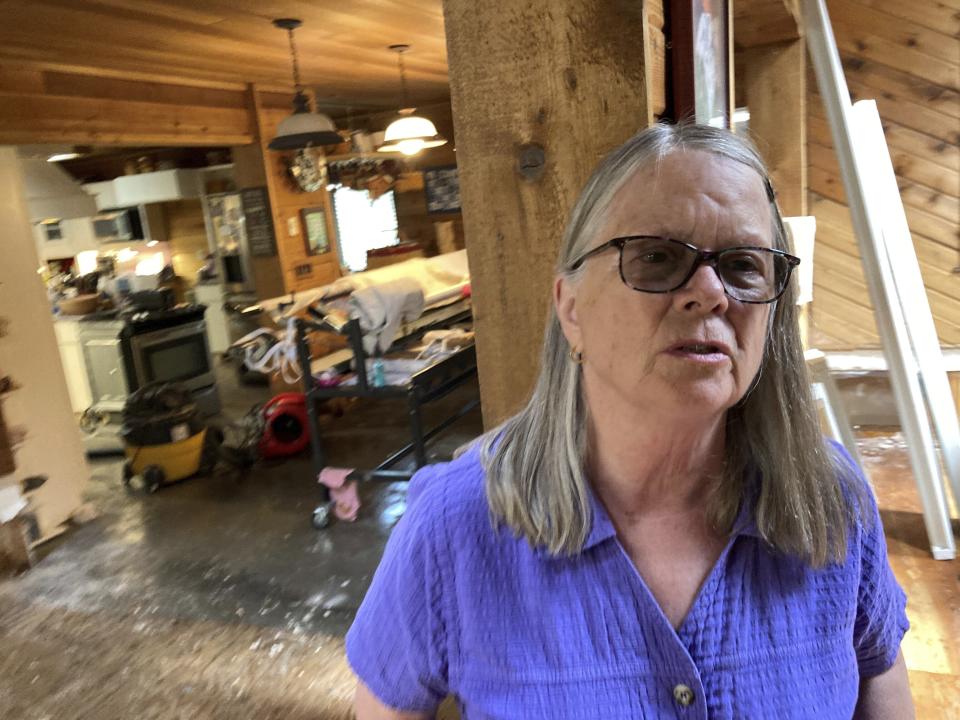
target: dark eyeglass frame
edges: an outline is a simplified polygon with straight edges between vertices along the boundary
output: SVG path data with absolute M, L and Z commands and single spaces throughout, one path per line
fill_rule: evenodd
M 769 304 L 779 299 L 787 289 L 793 269 L 800 264 L 801 259 L 781 250 L 756 246 L 736 246 L 714 251 L 702 250 L 694 245 L 667 237 L 652 235 L 634 235 L 614 238 L 586 252 L 569 265 L 570 272 L 578 270 L 588 258 L 601 254 L 612 247 L 618 249 L 619 255 L 618 263 L 620 277 L 625 286 L 635 291 L 659 294 L 663 294 L 676 291 L 686 285 L 702 264 L 712 266 L 726 294 L 737 301 L 749 304 Z M 623 249 L 630 241 L 643 239 L 664 240 L 684 247 L 695 252 L 696 256 L 689 271 L 679 284 L 667 290 L 646 290 L 634 287 L 625 278 L 623 270 Z M 729 291 L 717 266 L 720 258 L 728 253 L 746 250 L 767 252 L 785 258 L 788 263 L 787 271 L 782 287 L 773 298 L 766 300 L 742 300 Z

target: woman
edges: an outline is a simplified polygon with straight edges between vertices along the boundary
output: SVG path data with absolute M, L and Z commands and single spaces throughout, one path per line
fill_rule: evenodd
M 750 143 L 726 131 L 695 125 L 658 125 L 642 131 L 603 161 L 573 209 L 561 250 L 539 381 L 526 408 L 453 462 L 424 469 L 411 481 L 408 511 L 395 529 L 372 585 L 347 638 L 347 655 L 359 678 L 357 718 L 429 718 L 444 695 L 454 694 L 465 718 L 846 718 L 905 718 L 914 714 L 899 644 L 907 626 L 904 595 L 891 574 L 876 504 L 849 456 L 823 440 L 806 377 L 790 275 L 794 265 L 764 165 Z

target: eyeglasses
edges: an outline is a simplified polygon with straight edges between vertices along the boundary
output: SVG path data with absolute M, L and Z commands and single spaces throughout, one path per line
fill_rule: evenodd
M 726 294 L 740 302 L 758 304 L 772 303 L 785 292 L 793 268 L 800 264 L 800 259 L 785 252 L 771 248 L 744 246 L 726 248 L 716 251 L 705 251 L 685 242 L 656 236 L 630 236 L 613 239 L 585 253 L 570 265 L 571 272 L 579 269 L 587 259 L 614 247 L 619 250 L 619 269 L 621 278 L 625 285 L 634 290 L 651 293 L 668 293 L 682 288 L 690 279 L 701 264 L 712 265 L 719 278 Z

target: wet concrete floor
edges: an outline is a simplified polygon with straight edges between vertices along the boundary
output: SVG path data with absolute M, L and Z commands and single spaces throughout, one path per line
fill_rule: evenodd
M 118 459 L 94 460 L 88 498 L 100 514 L 97 519 L 44 546 L 40 563 L 22 577 L 0 582 L 0 720 L 228 719 L 347 720 L 355 682 L 344 658 L 342 638 L 368 585 L 390 530 L 405 508 L 405 484 L 376 484 L 363 487 L 364 507 L 356 524 L 337 523 L 319 533 L 310 524 L 311 513 L 320 496 L 306 457 L 279 463 L 264 463 L 242 478 L 225 472 L 167 487 L 155 495 L 123 490 Z M 918 718 L 960 718 L 957 634 L 960 629 L 960 589 L 955 562 L 931 560 L 903 436 L 891 431 L 859 434 L 861 452 L 879 499 L 893 569 L 907 593 L 911 629 L 903 643 Z M 330 464 L 369 468 L 406 441 L 406 415 L 402 404 L 356 404 L 323 424 Z M 237 387 L 228 372 L 221 377 L 226 417 L 235 418 L 269 395 L 264 388 Z M 434 456 L 445 457 L 481 431 L 479 413 L 473 412 L 430 447 Z M 476 395 L 476 387 L 466 387 L 434 409 L 436 414 L 451 410 Z M 447 704 L 438 717 L 449 720 L 456 714 Z
M 405 483 L 373 483 L 362 487 L 363 508 L 356 523 L 337 522 L 321 532 L 311 526 L 311 513 L 321 497 L 306 456 L 279 462 L 262 462 L 245 475 L 223 470 L 161 489 L 154 496 L 122 487 L 119 458 L 93 459 L 88 498 L 100 516 L 43 547 L 41 562 L 27 574 L 0 584 L 0 717 L 10 720 L 50 718 L 347 718 L 354 684 L 343 657 L 342 637 L 366 591 L 390 531 L 405 509 Z M 328 465 L 371 468 L 409 439 L 404 403 L 356 402 L 340 417 L 323 420 Z M 482 431 L 479 411 L 473 411 L 430 445 L 431 459 L 443 459 Z M 266 389 L 237 386 L 229 372 L 220 372 L 227 419 L 239 418 L 253 403 L 270 396 Z M 477 396 L 476 383 L 463 387 L 426 411 L 427 425 Z

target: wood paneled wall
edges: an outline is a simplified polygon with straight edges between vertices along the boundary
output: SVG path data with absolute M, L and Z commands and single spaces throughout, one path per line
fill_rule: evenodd
M 944 346 L 960 346 L 960 275 L 953 272 L 960 264 L 960 40 L 960 0 L 827 0 L 828 7 L 852 99 L 876 99 L 940 340 Z M 812 343 L 824 350 L 879 348 L 880 344 L 823 104 L 812 74 L 809 79 L 808 130 L 809 207 L 818 224 L 815 258 L 815 288 L 812 309 Z
M 288 109 L 268 106 L 275 103 L 268 93 L 262 93 L 252 85 L 248 89 L 248 103 L 256 119 L 255 140 L 252 144 L 233 148 L 234 170 L 238 187 L 245 188 L 266 186 L 269 195 L 278 255 L 271 257 L 254 257 L 253 268 L 258 298 L 271 298 L 283 293 L 298 292 L 330 283 L 340 275 L 340 265 L 336 247 L 332 201 L 325 187 L 310 193 L 297 190 L 288 175 L 284 158 L 293 153 L 270 151 L 267 146 L 280 122 L 290 114 Z M 331 250 L 322 254 L 308 254 L 301 211 L 307 208 L 323 208 Z

